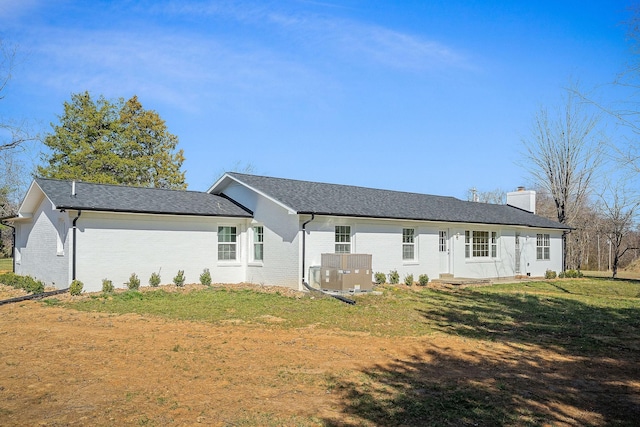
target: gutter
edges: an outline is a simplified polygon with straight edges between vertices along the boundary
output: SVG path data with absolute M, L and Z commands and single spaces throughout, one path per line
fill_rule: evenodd
M 306 225 L 315 219 L 315 213 L 311 211 L 311 218 L 303 223 L 302 226 L 303 235 L 302 238 L 302 268 L 303 272 L 302 277 L 302 285 L 310 291 L 314 292 L 318 292 L 324 295 L 330 296 L 350 305 L 355 305 L 356 301 L 342 296 L 328 293 L 322 290 L 313 288 L 307 283 L 306 278 L 305 262 L 306 242 Z
M 302 224 L 302 233 L 303 231 L 302 240 L 302 283 L 305 284 L 306 280 L 305 260 L 306 244 L 306 225 L 315 219 L 315 213 L 311 212 L 311 218 Z
M 78 213 L 76 217 L 74 218 L 73 223 L 73 238 L 72 261 L 72 281 L 76 280 L 76 263 L 77 249 L 76 251 L 77 241 L 76 233 L 77 227 L 77 220 L 80 218 L 82 211 L 78 209 Z

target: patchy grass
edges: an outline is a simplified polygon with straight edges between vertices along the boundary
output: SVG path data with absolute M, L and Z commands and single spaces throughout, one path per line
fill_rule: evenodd
M 0 272 L 12 272 L 13 270 L 13 259 L 11 258 L 0 258 Z
M 484 287 L 444 290 L 419 288 L 414 290 L 401 286 L 382 286 L 383 295 L 359 295 L 355 306 L 347 305 L 332 298 L 293 298 L 247 290 L 207 289 L 186 293 L 171 293 L 161 289 L 147 292 L 128 291 L 111 296 L 96 297 L 66 304 L 78 310 L 147 314 L 176 319 L 222 323 L 265 325 L 274 328 L 290 328 L 315 327 L 365 333 L 377 336 L 419 336 L 436 332 L 479 339 L 504 340 L 600 351 L 607 351 L 612 348 L 636 348 L 640 342 L 640 282 L 593 279 L 565 279 L 497 285 Z
M 339 396 L 339 416 L 349 420 L 297 418 L 283 419 L 270 413 L 248 414 L 233 421 L 238 425 L 321 425 L 325 426 L 480 425 L 634 425 L 640 415 L 640 406 L 637 401 L 640 379 L 637 368 L 640 358 L 640 281 L 589 278 L 585 279 L 565 279 L 454 289 L 408 288 L 402 285 L 381 287 L 382 295 L 360 295 L 354 307 L 330 298 L 294 298 L 245 290 L 207 289 L 185 293 L 172 293 L 164 291 L 130 292 L 61 303 L 79 310 L 118 313 L 135 313 L 233 326 L 239 324 L 263 328 L 269 331 L 309 327 L 338 330 L 388 338 L 425 336 L 450 337 L 443 345 L 418 347 L 407 357 L 393 357 L 356 369 L 344 364 L 322 374 L 325 392 Z M 289 363 L 279 365 L 268 387 L 290 391 L 291 385 L 319 381 L 316 372 L 297 371 Z M 187 349 L 176 344 L 170 353 L 187 354 Z

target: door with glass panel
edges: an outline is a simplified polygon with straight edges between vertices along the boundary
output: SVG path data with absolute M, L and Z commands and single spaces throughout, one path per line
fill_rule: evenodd
M 449 232 L 448 230 L 440 230 L 439 233 L 438 249 L 440 262 L 440 273 L 446 274 L 450 273 L 450 251 L 448 238 Z

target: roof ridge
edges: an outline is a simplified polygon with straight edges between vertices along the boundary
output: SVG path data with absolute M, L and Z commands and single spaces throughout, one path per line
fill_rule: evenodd
M 119 184 L 111 183 L 100 183 L 80 180 L 68 179 L 49 178 L 41 177 L 36 177 L 34 181 L 53 181 L 63 183 L 70 183 L 74 182 L 77 184 L 83 184 L 95 186 L 102 186 L 122 188 L 130 189 L 153 190 L 164 191 L 181 192 L 200 193 L 211 194 L 205 191 L 184 189 L 185 190 L 179 189 L 164 188 L 152 187 L 146 187 L 138 185 Z
M 401 194 L 437 197 L 451 199 L 464 202 L 463 200 L 453 196 L 423 193 L 399 190 L 386 189 L 348 184 L 342 184 L 325 182 L 304 180 L 287 178 L 275 177 L 235 172 L 226 172 L 230 175 L 236 175 L 273 180 L 277 180 L 301 183 L 323 185 L 339 187 L 343 187 L 376 191 L 381 191 Z

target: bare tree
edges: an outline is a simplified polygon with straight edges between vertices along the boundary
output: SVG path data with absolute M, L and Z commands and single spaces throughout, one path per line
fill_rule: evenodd
M 637 194 L 632 193 L 625 185 L 626 180 L 622 179 L 615 186 L 607 185 L 606 190 L 599 197 L 601 202 L 600 209 L 604 224 L 604 231 L 610 244 L 612 277 L 616 278 L 621 257 L 629 250 L 636 249 L 640 249 L 630 241 L 629 237 L 634 235 L 634 226 L 640 204 L 640 200 Z
M 568 89 L 564 98 L 564 105 L 552 114 L 544 107 L 536 114 L 530 137 L 523 140 L 526 164 L 533 178 L 535 185 L 549 195 L 554 204 L 556 218 L 560 223 L 575 227 L 582 208 L 586 204 L 594 180 L 603 160 L 603 139 L 598 132 L 599 116 L 587 110 L 588 104 L 581 102 L 573 89 Z M 566 250 L 563 266 L 567 265 Z M 572 243 L 565 241 L 565 248 Z
M 13 149 L 28 141 L 35 140 L 29 134 L 25 123 L 21 121 L 15 121 L 0 117 L 0 151 Z M 0 101 L 4 99 L 5 90 L 8 84 L 11 79 L 14 68 L 16 56 L 16 48 L 7 44 L 0 38 Z
M 506 202 L 506 191 L 502 189 L 498 188 L 490 191 L 479 191 L 474 187 L 467 190 L 467 201 L 473 201 L 482 203 L 503 204 Z

